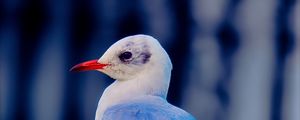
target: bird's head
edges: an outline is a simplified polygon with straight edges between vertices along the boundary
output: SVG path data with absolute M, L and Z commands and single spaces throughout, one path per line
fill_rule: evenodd
M 134 78 L 138 76 L 138 75 L 150 73 L 154 71 L 164 70 L 170 72 L 172 68 L 172 64 L 170 60 L 168 55 L 156 39 L 150 36 L 146 35 L 136 35 L 132 36 L 126 37 L 118 41 L 114 44 L 97 60 L 91 60 L 77 65 L 72 68 L 71 71 L 80 71 L 95 70 L 100 71 L 117 80 L 129 80 Z

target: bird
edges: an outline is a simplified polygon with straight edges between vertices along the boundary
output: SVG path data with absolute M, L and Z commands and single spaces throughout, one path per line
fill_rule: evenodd
M 189 113 L 184 110 L 169 103 L 166 98 L 168 92 L 172 68 L 172 63 L 169 56 L 157 39 L 149 35 L 139 34 L 136 35 L 128 36 L 119 40 L 108 48 L 107 50 L 99 59 L 91 60 L 78 64 L 71 68 L 70 70 L 75 72 L 95 70 L 103 73 L 114 79 L 114 82 L 105 89 L 98 103 L 98 106 L 96 111 L 95 120 L 195 120 L 195 118 Z

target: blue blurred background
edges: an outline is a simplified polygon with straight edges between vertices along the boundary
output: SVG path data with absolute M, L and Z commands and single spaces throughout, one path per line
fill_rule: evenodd
M 300 120 L 300 0 L 174 0 L 86 0 L 0 0 L 0 120 L 90 120 L 94 119 L 97 103 L 103 91 L 113 80 L 99 72 L 70 73 L 69 69 L 74 65 L 83 61 L 99 58 L 111 44 L 126 36 L 137 34 L 148 34 L 158 39 L 171 57 L 173 64 L 172 78 L 168 96 L 169 102 L 182 108 L 191 113 L 199 120 Z

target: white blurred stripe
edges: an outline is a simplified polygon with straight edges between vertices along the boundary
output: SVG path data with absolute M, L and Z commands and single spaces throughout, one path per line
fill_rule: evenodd
M 46 1 L 49 8 L 51 17 L 50 21 L 50 25 L 45 25 L 45 33 L 41 38 L 42 41 L 39 45 L 38 51 L 35 59 L 36 67 L 33 68 L 34 72 L 32 86 L 30 96 L 31 94 L 31 110 L 30 117 L 34 120 L 57 120 L 61 119 L 64 112 L 63 110 L 64 94 L 66 75 L 69 69 L 67 68 L 66 63 L 67 58 L 66 43 L 68 40 L 68 27 L 69 7 L 68 5 L 69 1 L 50 0 Z
M 228 7 L 229 1 L 230 0 L 192 0 L 190 6 L 191 4 L 191 6 L 192 19 L 195 21 L 197 29 L 205 34 L 210 34 L 217 31 L 215 31 L 218 27 L 220 22 L 223 21 L 226 14 L 226 8 Z
M 19 0 L 4 0 L 2 6 L 3 6 L 2 10 L 4 10 L 3 14 L 8 14 L 7 16 L 4 15 L 0 24 L 0 37 L 0 119 L 3 120 L 8 120 L 13 119 L 10 117 L 13 117 L 15 112 L 16 112 L 15 101 L 15 97 L 16 97 L 15 93 L 16 87 L 15 89 L 16 79 L 17 77 L 16 72 L 18 68 L 17 64 L 18 60 L 18 54 L 17 54 L 19 50 L 19 38 L 18 36 L 16 22 L 19 22 L 15 18 L 15 16 L 11 15 L 10 14 L 15 13 L 21 5 L 19 5 L 23 2 Z
M 57 29 L 53 32 L 44 37 L 44 43 L 40 44 L 40 47 L 36 64 L 35 73 L 33 79 L 33 83 L 31 91 L 32 100 L 31 98 L 32 113 L 34 115 L 32 116 L 34 120 L 56 120 L 61 119 L 63 111 L 63 95 L 64 91 L 65 75 L 68 70 L 65 65 L 65 54 L 64 49 L 65 45 L 63 41 L 66 41 L 62 31 Z
M 274 74 L 275 58 L 275 50 L 274 46 L 275 41 L 274 22 L 276 6 L 276 2 L 272 0 L 245 0 L 240 3 L 237 10 L 235 19 L 236 27 L 239 32 L 240 36 L 240 44 L 239 49 L 233 60 L 233 72 L 231 80 L 232 83 L 230 88 L 231 104 L 229 116 L 229 120 L 269 120 L 271 115 L 270 116 L 271 108 L 271 87 L 273 79 Z
M 9 85 L 9 72 L 8 74 L 10 68 L 8 62 L 7 54 L 8 52 L 7 44 L 4 43 L 8 43 L 7 42 L 8 37 L 7 39 L 4 35 L 5 33 L 2 28 L 0 32 L 0 119 L 4 120 L 6 117 L 7 112 L 10 112 L 7 109 L 9 105 L 8 100 L 8 94 L 10 94 L 8 89 Z
M 187 72 L 185 75 L 184 81 L 187 85 L 183 85 L 185 89 L 183 89 L 183 103 L 182 108 L 193 114 L 197 119 L 210 120 L 215 120 L 221 118 L 225 120 L 227 119 L 224 115 L 225 109 L 224 109 L 220 100 L 215 91 L 217 88 L 218 83 L 223 74 L 223 66 L 221 62 L 220 47 L 217 40 L 215 36 L 218 28 L 220 24 L 224 19 L 225 12 L 229 1 L 223 0 L 192 0 L 191 5 L 192 18 L 196 25 L 192 26 L 192 33 L 190 34 L 192 37 L 192 42 L 190 43 L 191 53 L 189 57 L 188 62 L 190 65 L 185 68 Z
M 7 109 L 6 99 L 5 99 L 7 96 L 7 88 L 5 87 L 9 86 L 7 84 L 8 74 L 6 68 L 7 70 L 7 63 L 4 57 L 5 56 L 6 56 L 5 54 L 6 50 L 4 46 L 3 33 L 4 33 L 3 29 L 0 29 L 0 119 L 4 119 L 5 113 L 6 107 Z
M 141 0 L 140 4 L 138 8 L 140 10 L 142 17 L 141 16 L 142 20 L 145 24 L 143 24 L 145 28 L 146 33 L 153 36 L 159 40 L 161 44 L 165 47 L 171 47 L 167 45 L 171 45 L 173 43 L 173 39 L 171 39 L 171 36 L 176 33 L 174 33 L 175 24 L 175 20 L 174 15 L 172 12 L 170 5 L 167 0 Z M 155 9 L 154 7 L 155 5 Z
M 295 6 L 292 10 L 291 17 L 289 24 L 292 29 L 293 33 L 295 36 L 295 44 L 293 44 L 293 49 L 292 53 L 289 53 L 287 57 L 284 76 L 285 81 L 284 82 L 284 90 L 282 116 L 282 120 L 300 120 L 300 1 L 298 0 L 296 5 Z
M 220 101 L 218 97 L 215 92 L 217 86 L 218 80 L 220 80 L 223 70 L 220 60 L 219 46 L 216 42 L 216 38 L 212 37 L 213 36 L 203 37 L 195 36 L 192 43 L 193 45 L 189 63 L 191 64 L 187 68 L 188 73 L 184 79 L 186 83 L 184 91 L 182 108 L 193 114 L 197 119 L 214 120 L 220 117 L 226 120 L 222 114 L 224 110 Z
M 18 39 L 13 21 L 9 20 L 5 20 L 3 26 L 3 28 L 0 28 L 0 119 L 3 120 L 7 120 L 12 119 L 9 117 L 12 117 L 14 112 L 15 112 L 15 102 L 14 104 L 15 96 L 15 92 L 16 76 L 15 72 L 17 68 L 16 64 L 17 60 L 18 43 Z

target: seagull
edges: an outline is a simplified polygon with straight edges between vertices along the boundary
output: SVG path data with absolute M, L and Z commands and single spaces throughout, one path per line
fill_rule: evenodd
M 169 103 L 166 99 L 170 81 L 172 66 L 171 61 L 167 53 L 156 39 L 148 35 L 139 34 L 137 35 L 129 36 L 122 39 L 113 44 L 98 60 L 92 60 L 75 65 L 70 71 L 79 71 L 98 70 L 116 80 L 105 89 L 98 103 L 98 106 L 96 112 L 95 120 L 196 120 L 193 116 L 187 112 Z

